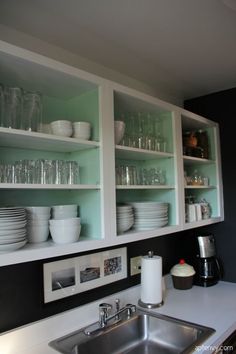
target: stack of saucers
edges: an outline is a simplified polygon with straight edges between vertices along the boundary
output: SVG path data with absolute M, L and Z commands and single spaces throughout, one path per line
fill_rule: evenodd
M 44 242 L 48 239 L 49 233 L 49 225 L 50 213 L 51 207 L 43 206 L 35 206 L 31 207 L 26 207 L 27 213 L 27 233 L 28 241 L 31 243 L 39 243 Z
M 134 215 L 133 208 L 131 205 L 127 205 L 123 204 L 125 205 L 118 205 L 116 209 L 117 228 L 117 232 L 120 233 L 122 233 L 128 230 L 133 226 L 134 222 Z
M 5 252 L 17 250 L 25 245 L 27 241 L 26 236 L 26 222 L 27 224 L 25 208 L 15 207 L 7 208 L 0 208 L 0 252 Z
M 162 227 L 168 224 L 168 203 L 164 202 L 137 202 L 133 203 L 129 203 L 133 206 L 134 210 L 134 214 L 135 218 L 134 223 L 134 228 L 141 231 L 150 230 Z

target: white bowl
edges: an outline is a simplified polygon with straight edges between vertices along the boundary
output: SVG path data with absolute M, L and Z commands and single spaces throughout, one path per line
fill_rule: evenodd
M 77 242 L 79 238 L 81 230 L 81 225 L 79 224 L 80 225 L 75 225 L 68 227 L 67 225 L 65 226 L 58 226 L 50 225 L 49 227 L 51 236 L 53 241 L 58 244 L 63 244 Z
M 50 215 L 51 207 L 35 206 L 31 206 L 33 207 L 27 207 L 25 208 L 28 214 L 33 215 L 31 214 L 44 215 Z
M 73 137 L 82 139 L 89 140 L 91 135 L 91 124 L 87 122 L 82 122 L 82 121 L 80 122 L 76 122 L 72 123 L 73 129 Z
M 27 214 L 27 220 L 32 221 L 45 221 L 50 219 L 50 214 L 46 215 L 40 214 Z
M 67 219 L 76 218 L 77 216 L 77 212 L 71 213 L 73 212 L 65 212 L 59 213 L 61 212 L 54 212 L 56 213 L 52 213 L 52 219 L 58 220 L 63 219 Z
M 49 223 L 49 219 L 45 220 L 27 220 L 27 226 L 31 225 L 40 226 L 47 225 L 48 227 Z
M 27 238 L 30 243 L 37 243 L 44 242 L 48 239 L 49 233 L 49 228 L 48 224 L 46 225 L 31 225 L 27 226 Z
M 52 206 L 52 212 L 77 212 L 77 206 L 78 208 L 77 204 L 70 204 L 66 205 L 58 205 Z
M 72 136 L 73 129 L 72 128 L 72 124 L 70 121 L 64 120 L 59 120 L 50 123 L 52 131 L 52 134 L 56 135 L 61 136 L 69 137 Z
M 50 219 L 49 221 L 49 225 L 60 227 L 63 226 L 61 227 L 67 226 L 69 227 L 75 225 L 79 225 L 80 223 L 80 218 L 78 217 L 74 217 L 76 218 L 59 219 Z
M 124 135 L 125 129 L 125 123 L 122 121 L 115 121 L 114 124 L 115 141 L 116 146 L 118 144 L 119 144 L 122 139 Z

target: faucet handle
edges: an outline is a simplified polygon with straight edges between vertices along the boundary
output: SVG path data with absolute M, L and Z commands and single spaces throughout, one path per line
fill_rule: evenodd
M 118 312 L 120 309 L 120 299 L 116 298 L 118 299 L 115 299 L 116 312 Z
M 108 316 L 109 311 L 112 309 L 112 305 L 108 303 L 101 303 L 99 306 L 99 322 L 101 327 L 104 327 L 106 323 L 106 320 Z
M 127 310 L 127 316 L 128 318 L 132 315 L 131 314 L 136 312 L 136 305 L 131 304 L 127 304 L 126 306 Z

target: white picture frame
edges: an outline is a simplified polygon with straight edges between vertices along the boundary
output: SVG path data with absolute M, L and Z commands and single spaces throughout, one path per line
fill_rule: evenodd
M 127 247 L 121 247 L 123 248 L 114 249 L 78 257 L 69 258 L 64 260 L 46 263 L 43 265 L 44 287 L 44 302 L 46 303 L 57 300 L 83 292 L 98 287 L 123 279 L 127 277 Z

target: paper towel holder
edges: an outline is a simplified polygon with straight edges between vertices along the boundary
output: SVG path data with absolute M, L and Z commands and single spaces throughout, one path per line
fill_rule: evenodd
M 157 308 L 163 306 L 164 302 L 163 300 L 161 300 L 163 301 L 157 304 L 145 303 L 141 301 L 141 299 L 138 300 L 138 305 L 141 307 L 149 309 Z
M 163 306 L 164 302 L 163 300 L 159 303 L 145 303 L 139 299 L 138 301 L 138 305 L 141 307 L 149 309 L 156 308 Z M 153 251 L 149 251 L 148 253 L 148 257 L 151 258 L 153 257 L 154 253 Z

